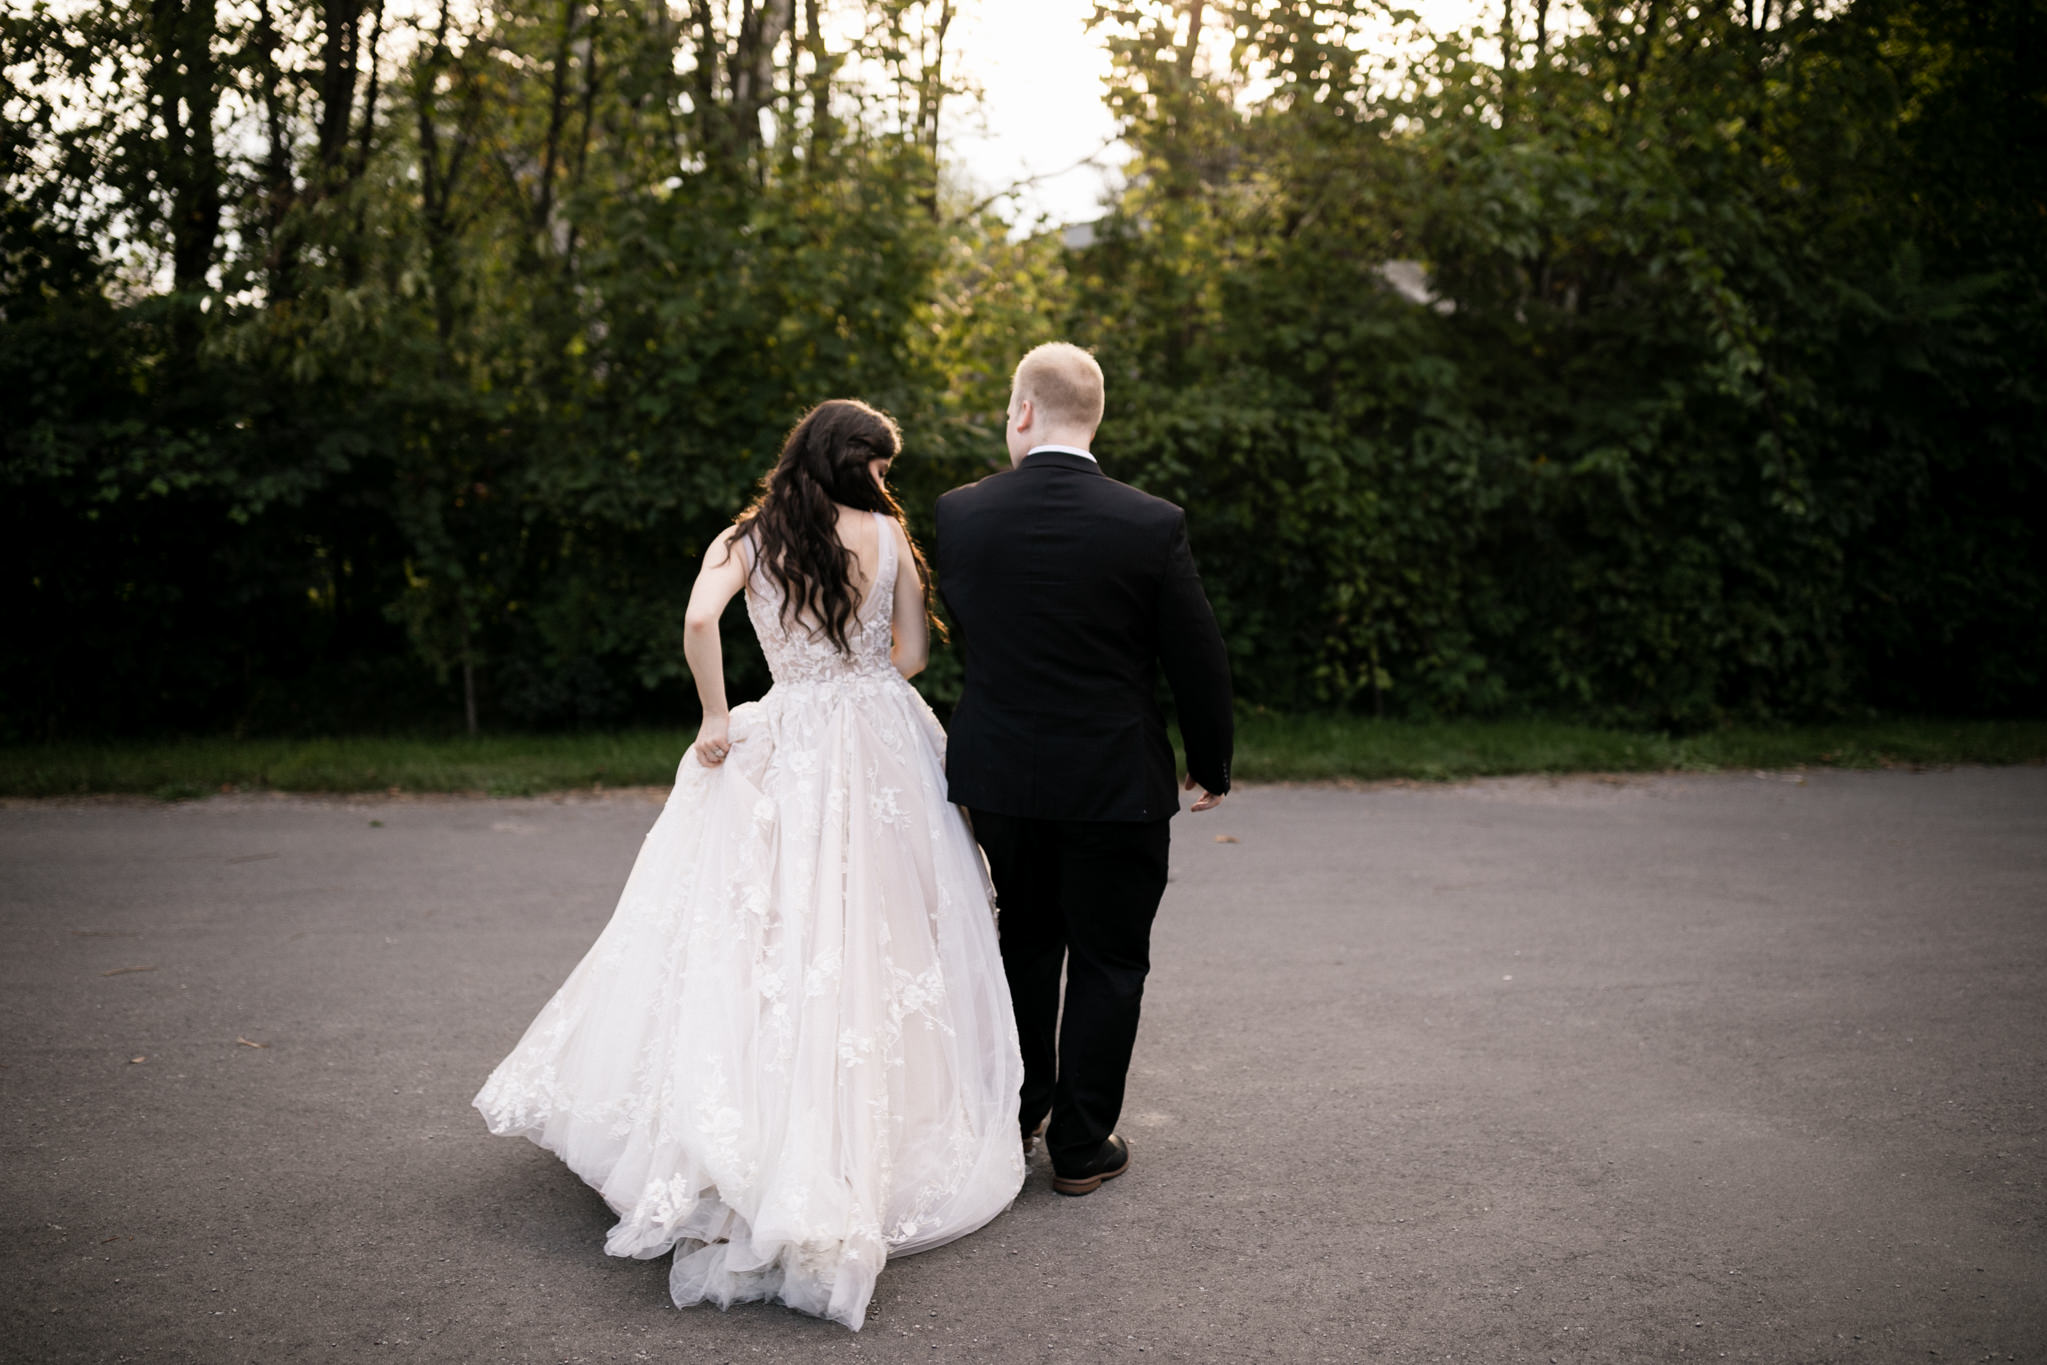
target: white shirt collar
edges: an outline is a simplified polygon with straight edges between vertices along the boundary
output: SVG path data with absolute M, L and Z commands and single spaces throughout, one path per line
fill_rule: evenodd
M 1097 463 L 1096 457 L 1086 450 L 1066 445 L 1054 444 L 1046 444 L 1033 447 L 1027 452 L 1026 457 L 1042 452 L 1063 453 L 1082 457 Z

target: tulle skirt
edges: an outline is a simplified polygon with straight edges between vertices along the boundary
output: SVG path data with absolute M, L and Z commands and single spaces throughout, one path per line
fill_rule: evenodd
M 1011 1203 L 1025 1175 L 1018 1134 L 1019 1053 L 982 859 L 960 812 L 945 800 L 941 730 L 915 691 L 894 674 L 784 686 L 732 712 L 730 757 L 711 769 L 688 753 L 605 930 L 473 1101 L 495 1134 L 524 1136 L 553 1152 L 602 1195 L 619 1219 L 605 1241 L 610 1254 L 646 1258 L 674 1252 L 671 1292 L 676 1304 L 772 1299 L 859 1329 L 885 1258 L 931 1248 L 981 1227 Z

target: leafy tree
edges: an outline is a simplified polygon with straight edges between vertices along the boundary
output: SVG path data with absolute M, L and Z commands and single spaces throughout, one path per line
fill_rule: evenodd
M 2031 6 L 2007 5 L 1965 45 L 1934 8 L 1895 4 L 1686 7 L 1593 3 L 1426 41 L 1411 61 L 1372 60 L 1386 17 L 1375 6 L 1271 3 L 1226 6 L 1228 56 L 1205 70 L 1193 35 L 1205 7 L 1152 4 L 1106 9 L 1120 64 L 1114 93 L 1141 167 L 1088 271 L 1077 318 L 1116 320 L 1096 333 L 1134 417 L 1104 435 L 1149 483 L 1191 502 L 1250 696 L 1279 705 L 1385 703 L 1420 712 L 1539 706 L 1696 725 L 1723 714 L 1819 713 L 1868 702 L 1948 708 L 2037 706 L 2044 660 L 2018 604 L 2039 602 L 2039 549 L 2021 509 L 2040 505 L 2036 395 L 2002 365 L 2024 349 L 2039 308 L 2038 275 L 2037 186 L 1975 180 L 1962 215 L 1922 195 L 1937 176 L 1923 114 L 1935 89 L 1992 90 L 2003 118 L 1947 129 L 1957 139 L 2037 137 L 2037 77 L 2012 57 L 2038 25 Z M 1932 245 L 2009 191 L 1998 249 L 1954 252 L 1930 272 Z M 1434 308 L 1388 289 L 1384 265 L 1405 259 L 1429 270 Z M 1929 528 L 1913 556 L 1895 552 L 1907 528 Z M 1939 639 L 1940 667 L 1912 666 Z M 1903 620 L 1908 599 L 1941 607 Z

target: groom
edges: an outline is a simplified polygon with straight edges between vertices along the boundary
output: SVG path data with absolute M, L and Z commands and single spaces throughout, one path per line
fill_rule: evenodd
M 1171 748 L 1155 696 L 1161 667 L 1175 697 L 1196 813 L 1214 808 L 1228 791 L 1233 729 L 1230 677 L 1222 639 L 1195 569 L 1181 508 L 1104 476 L 1089 447 L 1104 410 L 1103 372 L 1088 351 L 1053 342 L 1027 353 L 1015 371 L 1006 421 L 1011 469 L 947 493 L 937 501 L 937 578 L 965 650 L 965 688 L 951 723 L 947 764 L 950 800 L 968 808 L 997 890 L 1000 942 L 1025 1062 L 1020 1115 L 1026 1148 L 1049 1112 L 1046 1138 L 1057 1192 L 1084 1196 L 1129 1167 L 1129 1147 L 1113 1130 L 1120 1113 L 1148 966 L 1150 928 L 1167 879 L 1168 819 L 1179 810 Z

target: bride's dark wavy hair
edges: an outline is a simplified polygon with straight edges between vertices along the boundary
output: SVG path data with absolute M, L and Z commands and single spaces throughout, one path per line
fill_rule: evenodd
M 796 423 L 785 440 L 775 467 L 763 478 L 759 497 L 736 519 L 733 543 L 751 537 L 755 562 L 783 591 L 782 617 L 786 625 L 805 617 L 843 653 L 850 654 L 849 629 L 861 603 L 854 585 L 855 555 L 838 540 L 835 504 L 885 514 L 904 525 L 904 513 L 895 498 L 869 475 L 868 463 L 875 458 L 894 459 L 901 451 L 900 429 L 890 416 L 861 401 L 837 398 L 818 404 Z M 926 560 L 904 529 L 926 595 L 929 614 L 930 576 Z

